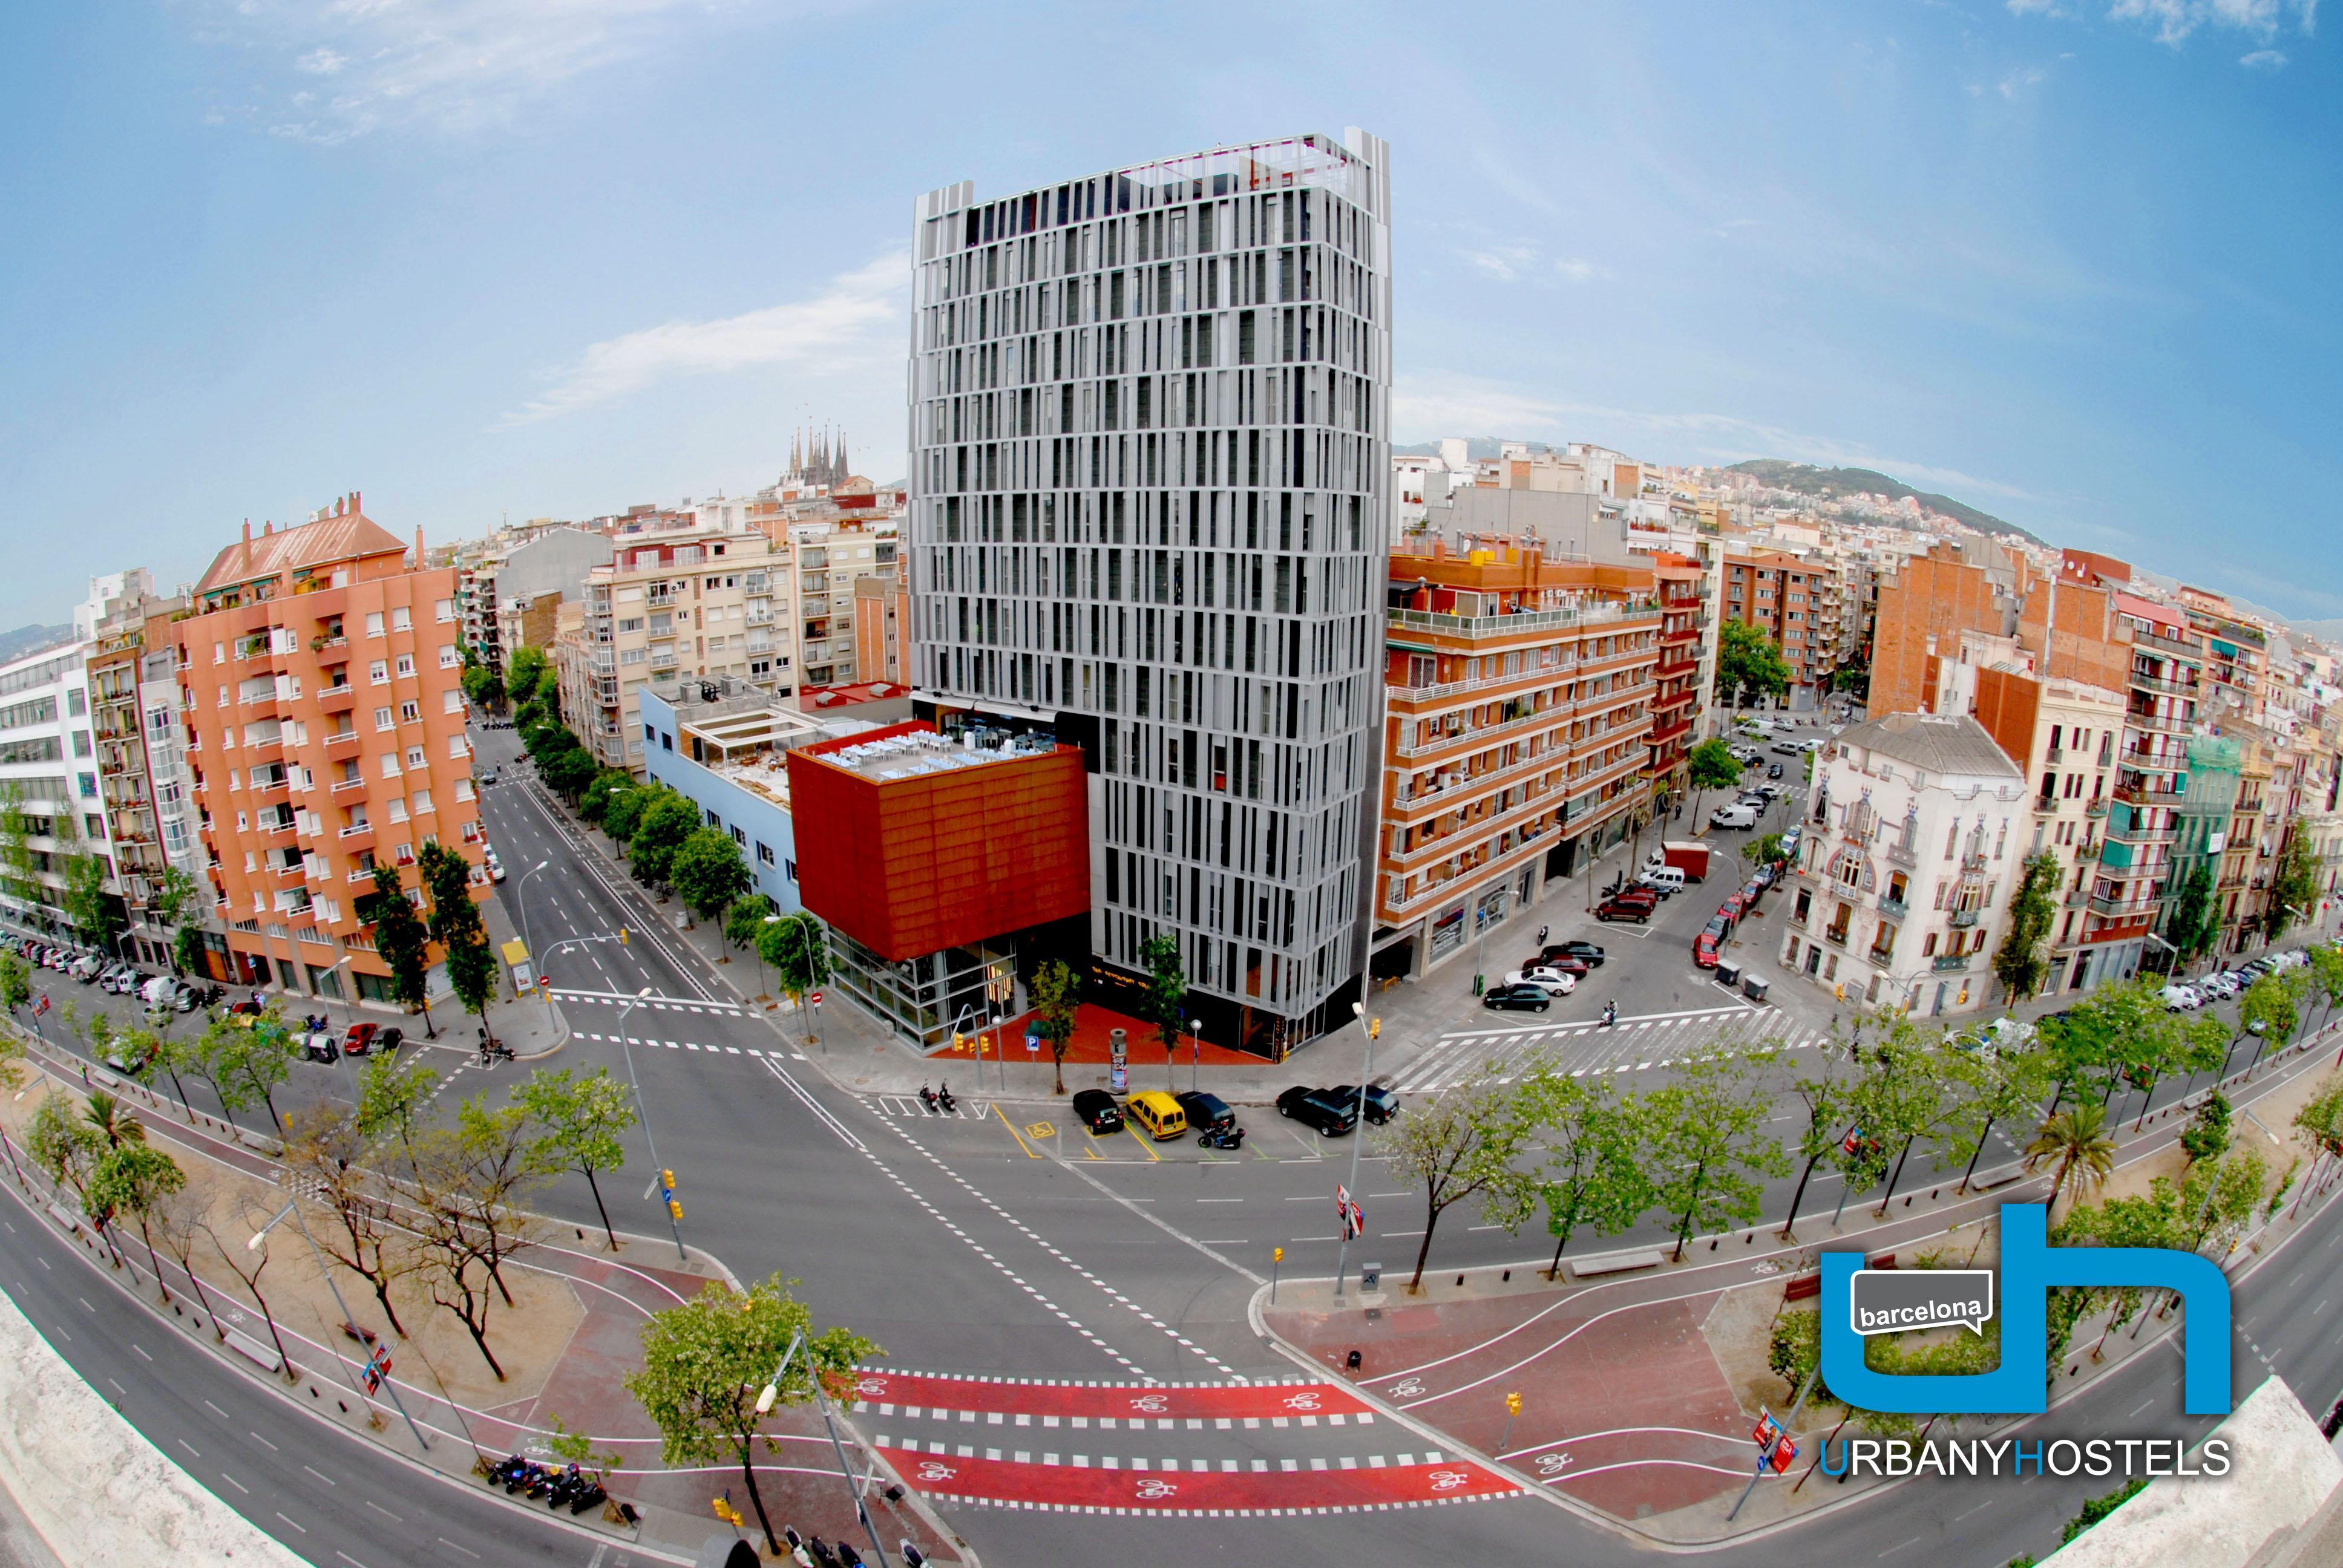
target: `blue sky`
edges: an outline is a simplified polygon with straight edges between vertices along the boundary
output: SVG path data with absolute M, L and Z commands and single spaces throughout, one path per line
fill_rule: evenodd
M 171 581 L 192 576 L 245 518 L 286 519 L 356 487 L 386 526 L 444 539 L 531 515 L 575 516 L 769 483 L 801 418 L 840 425 L 872 478 L 902 472 L 905 245 L 917 194 L 962 177 L 990 194 L 1225 141 L 1363 125 L 1393 144 L 1397 438 L 1466 434 L 1602 441 L 1663 462 L 1768 456 L 1876 466 L 2073 542 L 2310 617 L 2343 615 L 2334 512 L 2342 416 L 2337 50 L 2307 0 L 2026 0 L 1779 6 L 1643 3 L 1451 11 L 1370 5 L 982 6 L 738 0 L 128 0 L 116 5 L 13 5 L 0 20 L 0 526 L 13 544 L 0 625 L 61 618 L 89 573 L 145 562 Z

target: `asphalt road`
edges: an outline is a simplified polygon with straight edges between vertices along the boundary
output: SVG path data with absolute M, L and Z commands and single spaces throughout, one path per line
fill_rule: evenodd
M 1348 1147 L 1322 1148 L 1260 1115 L 1244 1159 L 1205 1161 L 1191 1142 L 1151 1151 L 1132 1140 L 1084 1150 L 1061 1129 L 1036 1137 L 1020 1111 L 962 1091 L 970 1114 L 950 1121 L 837 1090 L 804 1050 L 730 1002 L 704 961 L 660 931 L 658 910 L 625 879 L 600 871 L 515 768 L 483 797 L 483 812 L 511 874 L 498 892 L 533 941 L 577 1033 L 558 1064 L 625 1072 L 630 1051 L 662 1161 L 678 1171 L 688 1235 L 748 1277 L 791 1277 L 821 1322 L 846 1322 L 880 1342 L 889 1366 L 1071 1381 L 1222 1382 L 1295 1372 L 1249 1332 L 1243 1312 L 1271 1244 L 1289 1244 L 1289 1271 L 1331 1271 L 1331 1187 L 1347 1170 Z M 11 1292 L 98 1389 L 123 1382 L 125 1412 L 206 1483 L 317 1563 L 464 1562 L 487 1542 L 488 1562 L 585 1561 L 577 1539 L 472 1493 L 404 1510 L 438 1483 L 337 1432 L 326 1433 L 266 1391 L 183 1351 L 164 1375 L 128 1347 L 166 1329 L 106 1291 L 68 1247 L 32 1233 L 20 1208 L 4 1241 Z M 944 1506 L 948 1518 L 994 1563 L 1071 1561 L 1111 1537 L 1116 1560 L 1141 1563 L 1209 1557 L 1393 1562 L 1419 1555 L 1600 1563 L 1648 1560 L 1647 1550 L 1537 1501 L 1517 1500 L 1446 1508 L 1177 1523 Z M 2045 1551 L 2094 1483 L 1907 1485 L 1725 1555 L 1745 1563 L 2004 1562 L 2017 1550 Z M 2240 1388 L 2267 1354 L 2314 1404 L 2343 1386 L 2343 1358 L 2323 1310 L 2335 1277 L 2331 1212 L 2238 1292 Z M 2045 1429 L 2150 1434 L 2178 1397 L 2169 1359 L 2148 1358 L 2049 1418 Z M 1167 1439 L 1159 1459 L 1303 1463 L 1336 1452 L 1323 1429 Z M 1369 1162 L 1362 1178 L 1373 1232 L 1368 1247 L 1397 1267 L 1422 1212 Z M 1443 1226 L 1439 1263 L 1512 1260 L 1536 1250 L 1458 1211 Z M 639 1185 L 649 1150 L 635 1143 L 626 1174 L 603 1185 L 618 1223 L 644 1235 L 664 1228 Z M 555 1189 L 547 1207 L 590 1226 L 593 1206 L 582 1181 Z M 307 1456 L 332 1482 L 317 1482 L 239 1430 Z M 1342 1442 L 1372 1455 L 1425 1441 L 1373 1432 L 1374 1448 L 1346 1430 Z M 505 1067 L 458 1079 L 464 1093 L 517 1081 Z M 625 924 L 627 945 L 598 940 Z M 620 1014 L 644 987 L 655 999 Z M 860 1416 L 866 1437 L 889 1423 Z

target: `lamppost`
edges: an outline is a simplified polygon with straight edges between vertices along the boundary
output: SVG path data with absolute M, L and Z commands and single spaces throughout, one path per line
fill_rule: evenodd
M 863 1488 L 857 1485 L 843 1451 L 818 1371 L 809 1369 L 809 1382 L 826 1428 L 841 1476 L 850 1488 L 859 1519 L 865 1530 L 880 1568 L 888 1568 L 888 1561 L 875 1526 L 865 1503 Z M 769 1413 L 778 1396 L 778 1386 L 789 1363 L 804 1342 L 804 1332 L 799 1331 L 786 1349 L 771 1380 L 760 1391 L 754 1406 L 759 1416 Z
M 622 1006 L 617 1020 L 617 1030 L 629 1077 L 630 1087 L 637 1103 L 639 1115 L 655 1171 L 661 1171 L 645 1103 L 642 1097 L 625 1025 L 628 1015 L 653 994 L 651 987 L 644 987 Z M 687 1261 L 688 1255 L 680 1236 L 679 1224 L 674 1208 L 669 1206 L 668 1215 L 680 1261 Z M 655 1175 L 652 1186 L 646 1191 L 646 1201 L 659 1186 L 659 1178 Z
M 523 943 L 528 949 L 530 962 L 534 965 L 537 960 L 537 953 L 529 934 L 528 910 L 526 901 L 526 889 L 529 879 L 548 867 L 550 858 L 541 860 L 522 876 L 516 889 L 516 904 L 519 916 Z
M 331 1270 L 307 1227 L 306 1217 L 300 1214 L 297 1198 L 256 1231 L 246 1243 L 246 1251 L 257 1252 L 264 1247 L 267 1233 L 289 1213 L 294 1217 L 313 1254 L 313 1259 L 327 1283 L 346 1324 L 356 1328 L 355 1320 L 340 1293 Z M 399 1399 L 395 1387 L 385 1372 L 381 1376 L 382 1386 L 389 1392 L 392 1402 L 420 1447 L 428 1450 L 427 1442 Z
M 1380 1020 L 1368 1020 L 1362 1002 L 1354 1001 L 1352 1009 L 1361 1026 L 1365 1043 L 1359 1085 L 1355 1096 L 1353 1153 L 1348 1189 L 1353 1194 L 1356 1192 L 1361 1153 L 1365 1136 L 1363 1129 L 1363 1095 L 1371 1074 L 1373 1044 L 1380 1031 Z M 1347 1208 L 1342 1218 L 1342 1239 L 1338 1249 L 1338 1270 L 1335 1297 L 1338 1302 L 1343 1298 L 1348 1244 L 1351 1228 Z
M 1196 1092 L 1199 1086 L 1198 1080 L 1200 1070 L 1200 1020 L 1192 1016 L 1188 1020 L 1192 1040 L 1192 1093 Z

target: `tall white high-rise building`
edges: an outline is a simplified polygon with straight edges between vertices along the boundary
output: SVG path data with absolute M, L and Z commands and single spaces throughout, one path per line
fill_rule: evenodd
M 1364 965 L 1382 719 L 1390 447 L 1389 149 L 1356 129 L 1212 149 L 978 203 L 968 182 L 929 193 L 917 206 L 910 452 L 916 698 L 943 713 L 1053 730 L 1090 754 L 1093 951 L 1115 970 L 1136 974 L 1150 937 L 1174 936 L 1206 1040 L 1272 1052 L 1347 1020 L 1349 989 Z

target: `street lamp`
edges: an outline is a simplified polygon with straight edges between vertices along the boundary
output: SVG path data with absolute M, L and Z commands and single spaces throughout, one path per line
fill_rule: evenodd
M 536 950 L 529 936 L 528 913 L 525 896 L 528 881 L 549 864 L 549 858 L 541 860 L 522 876 L 516 887 L 516 906 L 518 911 L 524 945 L 528 949 L 531 964 L 536 962 Z
M 849 1485 L 859 1518 L 865 1530 L 880 1568 L 888 1568 L 888 1562 L 875 1525 L 865 1505 L 863 1488 L 858 1485 L 846 1458 L 818 1372 L 812 1372 L 809 1381 L 830 1441 L 842 1480 Z M 760 1391 L 754 1404 L 759 1416 L 769 1414 L 778 1396 L 778 1386 L 787 1368 L 805 1341 L 802 1329 L 794 1335 L 769 1381 Z
M 1363 1030 L 1365 1045 L 1359 1083 L 1355 1096 L 1353 1156 L 1349 1180 L 1349 1191 L 1355 1196 L 1362 1148 L 1364 1139 L 1363 1096 L 1372 1070 L 1373 1047 L 1380 1030 L 1380 1020 L 1367 1019 L 1362 1002 L 1355 1001 L 1351 1005 Z M 1341 1218 L 1342 1241 L 1338 1250 L 1338 1270 L 1335 1297 L 1338 1302 L 1343 1298 L 1348 1243 L 1350 1237 L 1349 1211 L 1347 1207 Z
M 652 988 L 644 987 L 622 1006 L 617 1020 L 617 1030 L 630 1083 L 654 1170 L 663 1170 L 659 1163 L 646 1106 L 642 1097 L 625 1026 L 628 1015 L 653 994 Z M 673 1208 L 669 1207 L 668 1215 L 680 1261 L 687 1261 L 688 1255 L 680 1237 L 679 1225 Z M 646 1201 L 659 1183 L 655 1175 L 651 1188 L 647 1189 Z

